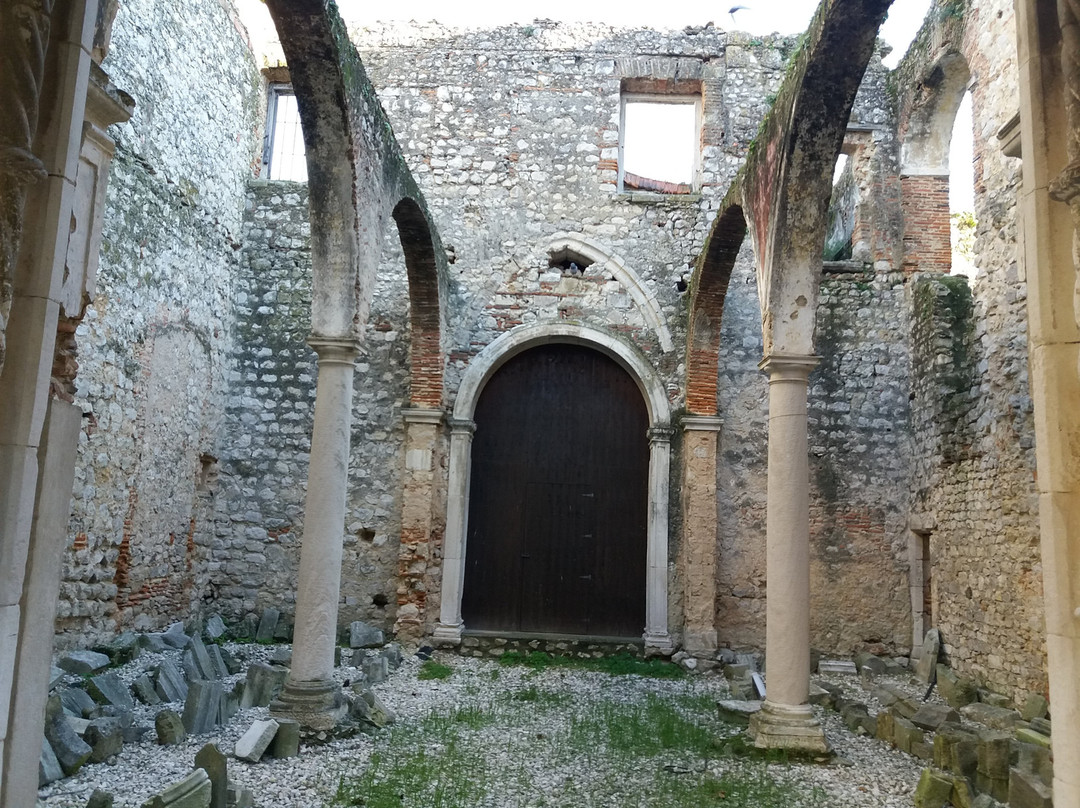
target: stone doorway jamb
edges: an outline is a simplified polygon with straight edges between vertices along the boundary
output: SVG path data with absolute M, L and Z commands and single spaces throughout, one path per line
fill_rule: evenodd
M 292 668 L 279 699 L 271 704 L 271 715 L 296 719 L 304 726 L 318 730 L 330 729 L 346 714 L 347 702 L 333 678 L 349 459 L 354 369 L 358 351 L 355 339 L 312 336 L 308 342 L 318 355 L 318 377 L 305 509 L 305 521 L 298 580 Z
M 768 587 L 766 637 L 767 695 L 761 711 L 751 718 L 750 735 L 759 748 L 783 748 L 825 753 L 829 749 L 821 726 L 808 704 L 810 665 L 809 526 L 809 472 L 807 434 L 807 394 L 809 373 L 820 363 L 820 356 L 771 353 L 758 365 L 769 377 L 767 523 L 767 565 Z

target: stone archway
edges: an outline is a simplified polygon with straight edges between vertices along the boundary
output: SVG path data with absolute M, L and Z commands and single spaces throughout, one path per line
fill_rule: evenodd
M 669 403 L 662 383 L 645 358 L 631 346 L 604 332 L 575 324 L 549 323 L 516 328 L 488 345 L 470 364 L 460 386 L 451 421 L 447 516 L 440 620 L 433 635 L 437 641 L 449 644 L 459 643 L 464 627 L 461 609 L 465 569 L 467 524 L 471 470 L 471 440 L 476 427 L 473 420 L 481 392 L 496 371 L 512 358 L 534 346 L 556 343 L 575 344 L 589 347 L 611 358 L 627 372 L 641 391 L 648 413 L 650 449 L 648 476 L 645 643 L 647 650 L 666 653 L 673 649 L 668 624 L 668 513 L 671 428 Z

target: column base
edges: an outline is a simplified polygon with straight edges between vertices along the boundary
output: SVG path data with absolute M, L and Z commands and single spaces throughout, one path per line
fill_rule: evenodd
M 437 646 L 457 646 L 461 644 L 462 636 L 463 624 L 459 623 L 454 625 L 450 625 L 438 622 L 435 626 L 431 639 L 433 644 Z
M 288 718 L 298 721 L 303 727 L 319 731 L 333 729 L 348 713 L 348 703 L 337 682 L 325 680 L 302 682 L 295 682 L 290 679 L 286 683 L 278 699 L 271 702 L 269 706 L 271 718 Z
M 778 704 L 765 700 L 761 710 L 750 717 L 749 734 L 756 747 L 767 749 L 786 749 L 811 753 L 826 754 L 832 752 L 819 721 L 815 718 L 809 705 L 801 705 L 795 706 Z
M 694 656 L 702 656 L 713 657 L 717 649 L 717 632 L 713 628 L 699 631 L 685 629 L 683 639 L 683 649 L 688 653 Z
M 672 655 L 675 649 L 671 637 L 667 632 L 661 633 L 652 633 L 646 632 L 643 637 L 645 653 L 646 657 L 663 656 L 667 657 Z

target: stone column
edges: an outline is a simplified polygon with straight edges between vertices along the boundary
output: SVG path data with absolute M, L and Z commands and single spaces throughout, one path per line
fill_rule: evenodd
M 823 752 L 829 749 L 822 729 L 808 705 L 810 648 L 809 541 L 809 471 L 807 441 L 807 377 L 821 359 L 815 356 L 773 353 L 765 357 L 760 366 L 769 376 L 769 416 L 767 511 L 767 568 L 768 584 L 766 637 L 767 695 L 762 710 L 751 719 L 750 734 L 757 747 L 784 748 Z
M 436 528 L 433 507 L 435 482 L 436 452 L 443 412 L 437 409 L 407 408 L 402 410 L 405 427 L 405 446 L 401 534 L 399 554 L 397 600 L 398 607 L 394 629 L 396 637 L 404 643 L 414 643 L 423 637 L 426 617 L 428 567 L 441 538 L 441 531 Z
M 472 420 L 450 419 L 450 444 L 447 504 L 447 519 L 444 549 L 440 619 L 433 633 L 433 639 L 440 644 L 453 645 L 460 643 L 463 626 L 461 611 L 464 575 L 470 476 L 471 472 L 471 444 L 476 425 Z
M 670 454 L 670 441 L 675 429 L 665 425 L 651 427 L 648 432 L 650 443 L 649 482 L 649 499 L 647 535 L 646 604 L 646 623 L 644 635 L 646 653 L 666 655 L 672 652 L 673 646 L 668 627 L 668 529 Z
M 318 354 L 318 375 L 296 606 L 292 668 L 280 698 L 271 704 L 271 714 L 296 719 L 304 726 L 319 730 L 332 728 L 346 712 L 346 701 L 333 679 L 334 653 L 336 641 L 350 441 L 354 370 L 357 347 L 353 340 L 313 337 L 308 342 Z
M 683 540 L 679 566 L 683 587 L 683 648 L 690 654 L 712 656 L 717 647 L 717 634 L 715 625 L 717 526 L 716 480 L 718 435 L 723 420 L 714 416 L 687 415 L 683 419 Z

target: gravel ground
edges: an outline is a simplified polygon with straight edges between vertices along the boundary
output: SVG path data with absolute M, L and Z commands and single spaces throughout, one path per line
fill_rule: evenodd
M 108 763 L 85 766 L 76 776 L 53 783 L 39 791 L 39 808 L 82 808 L 95 787 L 112 792 L 116 808 L 137 808 L 151 796 L 190 773 L 195 752 L 211 741 L 229 756 L 230 779 L 253 790 L 257 805 L 279 808 L 324 808 L 332 798 L 342 776 L 358 776 L 375 750 L 387 748 L 387 731 L 304 748 L 299 757 L 251 764 L 230 758 L 235 742 L 254 720 L 269 717 L 265 707 L 241 710 L 226 727 L 171 747 L 158 747 L 152 728 L 142 743 L 125 745 L 121 754 Z M 455 670 L 446 680 L 421 681 L 417 677 L 422 662 L 411 657 L 384 683 L 373 689 L 396 714 L 398 727 L 409 728 L 434 712 L 454 710 L 464 705 L 512 704 L 514 694 L 530 686 L 566 696 L 555 723 L 567 715 L 594 710 L 598 701 L 641 703 L 651 694 L 663 697 L 728 697 L 727 681 L 715 674 L 697 675 L 673 680 L 611 675 L 564 668 L 534 671 L 489 660 L 436 655 Z M 923 763 L 876 740 L 855 735 L 844 727 L 837 714 L 818 709 L 837 757 L 830 765 L 771 764 L 769 775 L 811 790 L 815 785 L 827 792 L 826 805 L 856 808 L 909 808 Z M 604 779 L 649 778 L 656 769 L 645 767 L 633 772 L 600 772 L 597 759 L 579 760 L 563 755 L 557 764 L 537 765 L 558 733 L 558 726 L 529 724 L 530 705 L 522 703 L 520 725 L 511 730 L 497 726 L 487 730 L 484 764 L 499 772 L 501 759 L 506 771 L 515 770 L 517 780 L 481 804 L 504 808 L 541 804 L 533 801 L 535 793 L 580 795 L 595 786 L 586 804 L 599 806 L 616 805 L 597 791 Z M 236 645 L 229 648 L 247 663 L 269 658 L 276 646 Z M 118 671 L 127 682 L 161 660 L 157 654 L 143 656 Z M 854 677 L 833 677 L 851 696 L 873 703 Z M 137 706 L 136 723 L 152 726 L 158 707 Z M 344 683 L 359 677 L 356 668 L 339 668 L 335 675 Z M 693 761 L 670 760 L 662 765 L 694 767 Z M 522 742 L 536 744 L 536 753 L 521 754 Z M 708 763 L 714 774 L 725 765 L 722 760 Z M 729 734 L 732 730 L 716 720 L 716 732 Z M 179 652 L 166 652 L 178 663 Z M 181 703 L 169 707 L 181 712 Z

